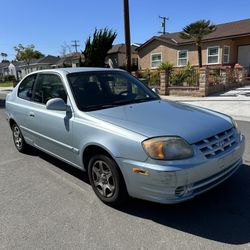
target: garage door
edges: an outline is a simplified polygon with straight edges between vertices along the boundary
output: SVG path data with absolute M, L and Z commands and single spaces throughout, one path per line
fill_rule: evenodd
M 250 45 L 246 45 L 244 46 L 239 46 L 238 49 L 238 63 L 244 67 L 247 68 L 249 75 L 250 73 Z

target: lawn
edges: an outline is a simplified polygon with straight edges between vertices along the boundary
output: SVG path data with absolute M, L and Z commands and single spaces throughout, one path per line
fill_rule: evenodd
M 11 82 L 0 82 L 0 87 L 9 87 L 13 86 L 13 83 Z

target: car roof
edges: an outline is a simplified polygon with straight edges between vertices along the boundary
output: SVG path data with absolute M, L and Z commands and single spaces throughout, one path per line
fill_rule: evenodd
M 41 70 L 34 72 L 31 73 L 51 72 L 54 72 L 66 74 L 71 73 L 89 72 L 96 71 L 124 71 L 120 69 L 107 68 L 93 67 L 79 67 L 75 68 L 64 68 L 48 69 Z

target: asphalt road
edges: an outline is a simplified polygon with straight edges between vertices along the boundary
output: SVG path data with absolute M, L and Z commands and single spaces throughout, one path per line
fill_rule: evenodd
M 122 208 L 116 209 L 107 206 L 100 202 L 93 192 L 85 174 L 64 163 L 33 149 L 29 154 L 19 154 L 13 145 L 10 131 L 4 117 L 4 100 L 0 95 L 0 249 L 126 249 L 250 249 L 250 146 L 248 141 L 244 157 L 245 163 L 235 175 L 218 187 L 198 197 L 191 201 L 176 205 L 162 205 L 136 200 L 132 200 Z M 250 143 L 250 123 L 244 122 L 239 122 L 240 127 Z

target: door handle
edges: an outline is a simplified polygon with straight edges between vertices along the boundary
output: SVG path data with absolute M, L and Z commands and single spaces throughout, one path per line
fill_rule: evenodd
M 31 117 L 35 117 L 35 114 L 32 112 L 30 112 L 29 115 Z

